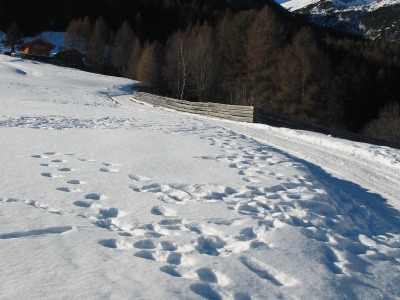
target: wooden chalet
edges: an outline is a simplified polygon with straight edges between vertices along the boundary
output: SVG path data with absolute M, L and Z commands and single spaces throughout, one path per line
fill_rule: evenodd
M 24 43 L 18 48 L 23 51 L 23 54 L 28 55 L 46 56 L 50 56 L 50 51 L 56 47 L 55 45 L 44 39 L 39 37 Z

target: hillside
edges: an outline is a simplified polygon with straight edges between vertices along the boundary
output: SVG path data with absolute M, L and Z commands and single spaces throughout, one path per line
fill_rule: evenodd
M 0 141 L 2 148 L 0 159 L 0 245 L 2 252 L 0 259 L 1 297 L 8 299 L 103 299 L 300 299 L 396 298 L 400 293 L 400 234 L 399 213 L 400 151 L 390 148 L 351 142 L 308 132 L 223 121 L 158 109 L 132 102 L 132 80 L 78 71 L 0 55 Z
M 400 137 L 391 129 L 395 125 L 378 126 L 377 123 L 393 124 L 398 119 L 397 115 L 391 116 L 389 121 L 382 120 L 382 114 L 393 105 L 399 106 L 400 44 L 377 39 L 370 40 L 312 24 L 302 15 L 290 13 L 272 0 L 227 1 L 163 0 L 141 1 L 115 0 L 85 1 L 59 0 L 55 8 L 54 1 L 42 0 L 43 10 L 31 1 L 22 7 L 20 2 L 4 0 L 0 2 L 0 28 L 6 32 L 14 21 L 24 36 L 35 36 L 48 30 L 65 33 L 65 47 L 74 49 L 84 55 L 84 64 L 77 61 L 75 65 L 92 72 L 123 77 L 140 81 L 150 88 L 179 99 L 254 106 L 327 127 L 364 134 L 392 142 L 399 142 Z M 393 22 L 398 20 L 395 14 L 391 18 L 378 16 L 377 20 L 387 20 L 386 28 L 399 28 Z M 345 3 L 349 9 L 361 9 L 358 2 L 334 2 L 342 8 Z M 291 1 L 284 4 L 299 8 L 305 6 L 304 2 Z M 363 23 L 356 20 L 357 26 Z M 345 22 L 338 23 L 350 26 Z M 312 17 L 319 18 L 319 14 Z
M 395 42 L 400 42 L 400 0 L 371 1 L 358 0 L 352 1 L 312 0 L 296 0 L 286 1 L 276 1 L 290 11 L 302 14 L 307 15 L 311 21 L 322 26 L 337 29 L 337 30 L 373 39 L 383 39 Z

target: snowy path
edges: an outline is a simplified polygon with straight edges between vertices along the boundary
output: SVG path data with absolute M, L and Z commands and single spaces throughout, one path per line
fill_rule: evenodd
M 239 126 L 235 124 L 230 124 L 229 128 L 252 137 L 262 142 L 265 142 L 295 157 L 311 164 L 319 166 L 330 174 L 341 179 L 355 183 L 367 189 L 371 192 L 379 194 L 390 202 L 390 204 L 400 210 L 400 203 L 399 199 L 400 187 L 393 189 L 400 180 L 400 151 L 389 148 L 359 143 L 353 143 L 338 139 L 321 135 L 281 128 L 268 127 L 267 131 L 273 133 L 267 136 L 265 126 L 261 125 Z
M 92 299 L 317 299 L 396 298 L 400 293 L 400 215 L 399 210 L 400 150 L 341 141 L 315 134 L 261 126 L 213 120 L 156 109 L 129 101 L 131 81 L 0 56 L 0 140 L 2 147 L 0 181 L 0 256 L 1 299 L 79 298 Z

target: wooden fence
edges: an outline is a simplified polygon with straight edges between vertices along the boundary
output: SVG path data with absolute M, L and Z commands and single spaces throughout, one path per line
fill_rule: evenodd
M 277 113 L 270 111 L 249 106 L 241 106 L 203 102 L 192 102 L 164 97 L 142 92 L 136 92 L 132 99 L 138 101 L 150 104 L 154 106 L 167 108 L 179 111 L 197 114 L 236 121 L 252 123 L 259 123 L 277 127 L 284 127 L 294 129 L 311 131 L 329 135 L 339 138 L 354 141 L 390 147 L 400 149 L 400 144 L 386 141 L 346 131 L 314 124 L 296 119 L 283 114 Z
M 178 111 L 192 113 L 235 121 L 248 122 L 252 123 L 254 118 L 254 109 L 250 106 L 239 106 L 206 102 L 191 102 L 183 100 L 179 100 L 155 95 L 142 92 L 136 92 L 133 97 L 133 100 L 136 100 L 150 104 L 154 106 L 172 109 Z

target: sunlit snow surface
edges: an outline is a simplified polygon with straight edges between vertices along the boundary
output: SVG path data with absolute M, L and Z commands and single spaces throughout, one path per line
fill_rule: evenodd
M 328 0 L 324 2 L 332 2 L 333 6 L 339 9 L 343 10 L 347 9 L 372 11 L 382 7 L 394 5 L 399 4 L 400 0 Z M 323 1 L 319 0 L 277 0 L 276 2 L 285 8 L 291 11 L 295 11 L 304 8 L 308 6 Z
M 110 77 L 28 61 L 24 61 L 0 55 L 0 277 L 1 299 L 342 299 L 371 299 L 394 298 L 400 295 L 400 215 L 399 211 L 400 151 L 389 148 L 349 142 L 311 133 L 265 126 L 221 121 L 167 111 L 130 101 L 132 81 L 126 79 Z

